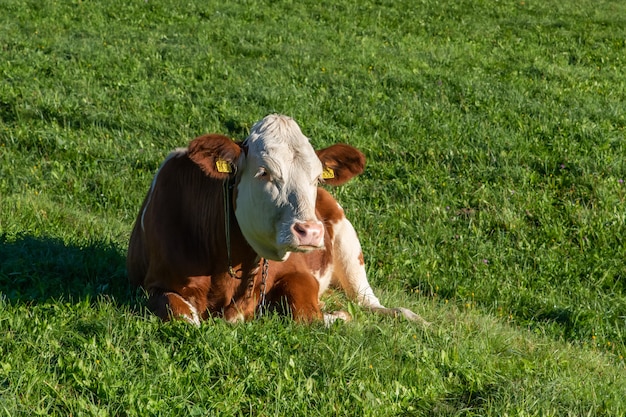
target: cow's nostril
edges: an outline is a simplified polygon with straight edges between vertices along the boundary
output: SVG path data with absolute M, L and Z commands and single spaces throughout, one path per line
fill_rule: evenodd
M 315 246 L 313 247 L 321 246 L 323 242 L 323 225 L 319 222 L 311 221 L 309 222 L 296 222 L 292 227 L 293 231 L 295 235 L 299 241 L 299 246 Z
M 300 236 L 304 236 L 307 234 L 307 230 L 308 226 L 306 224 L 302 223 L 295 223 L 293 227 L 294 231 Z

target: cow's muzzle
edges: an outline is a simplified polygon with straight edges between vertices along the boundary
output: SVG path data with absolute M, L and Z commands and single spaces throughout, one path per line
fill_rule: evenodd
M 324 227 L 322 223 L 316 219 L 312 221 L 295 222 L 291 228 L 295 240 L 296 246 L 298 251 L 308 251 L 321 248 L 324 246 Z

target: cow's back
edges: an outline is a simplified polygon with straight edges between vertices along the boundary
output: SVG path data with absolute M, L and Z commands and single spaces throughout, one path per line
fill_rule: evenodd
M 224 251 L 225 244 L 222 182 L 207 177 L 198 166 L 191 161 L 184 150 L 178 150 L 169 155 L 155 176 L 136 219 L 129 243 L 127 266 L 130 284 L 134 286 L 142 286 L 148 290 L 152 287 L 163 288 L 172 288 L 185 285 L 188 277 L 214 274 L 218 265 L 225 262 L 226 255 Z

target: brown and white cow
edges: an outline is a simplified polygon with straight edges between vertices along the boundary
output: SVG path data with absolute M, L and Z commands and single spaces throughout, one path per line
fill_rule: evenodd
M 187 148 L 176 150 L 167 157 L 156 174 L 138 215 L 130 239 L 127 262 L 129 280 L 134 287 L 142 287 L 149 294 L 148 307 L 161 319 L 182 318 L 196 324 L 210 316 L 220 316 L 231 322 L 253 318 L 260 298 L 260 257 L 272 260 L 266 288 L 269 305 L 275 307 L 285 299 L 297 320 L 322 319 L 318 297 L 332 284 L 338 285 L 362 305 L 383 313 L 402 314 L 411 319 L 418 317 L 406 309 L 385 309 L 374 295 L 367 281 L 359 242 L 353 228 L 334 199 L 324 190 L 317 187 L 325 170 L 333 176 L 324 180 L 327 184 L 338 185 L 361 173 L 365 162 L 363 154 L 351 146 L 338 144 L 316 152 L 291 117 L 270 115 L 254 125 L 248 138 L 242 142 L 235 142 L 224 136 L 215 134 L 202 136 L 192 141 Z M 326 315 L 326 320 L 330 321 L 339 315 Z
M 144 288 L 149 296 L 148 307 L 163 320 L 179 316 L 195 323 L 211 315 L 221 316 L 230 322 L 253 317 L 257 301 L 254 295 L 254 280 L 259 268 L 260 257 L 278 261 L 286 259 L 290 252 L 305 252 L 324 247 L 324 226 L 315 213 L 317 186 L 322 177 L 324 166 L 335 166 L 339 182 L 343 172 L 350 172 L 354 161 L 350 158 L 340 161 L 335 160 L 335 150 L 340 149 L 358 154 L 357 150 L 347 145 L 335 145 L 316 152 L 293 119 L 280 115 L 270 115 L 255 124 L 246 140 L 239 144 L 222 135 L 205 135 L 193 140 L 187 148 L 176 150 L 167 157 L 156 174 L 138 215 L 129 242 L 127 268 L 131 285 Z

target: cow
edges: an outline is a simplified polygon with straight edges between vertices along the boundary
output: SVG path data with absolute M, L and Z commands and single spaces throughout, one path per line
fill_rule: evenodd
M 325 166 L 333 166 L 337 175 L 333 182 L 339 183 L 355 164 L 354 157 L 338 162 L 334 156 L 340 148 L 344 154 L 358 154 L 357 150 L 349 145 L 337 144 L 316 152 L 295 121 L 285 115 L 269 115 L 254 125 L 244 142 L 235 142 L 223 135 L 210 134 L 199 137 L 190 142 L 187 148 L 178 149 L 169 154 L 155 175 L 135 221 L 128 246 L 127 269 L 131 286 L 144 288 L 148 297 L 147 307 L 163 320 L 179 317 L 196 324 L 210 315 L 236 322 L 253 316 L 258 302 L 254 296 L 255 278 L 259 269 L 261 258 L 282 262 L 292 252 L 307 252 L 324 247 L 324 225 L 315 215 L 316 196 Z
M 340 285 L 351 296 L 365 306 L 384 313 L 401 314 L 413 318 L 403 310 L 384 309 L 367 284 L 359 242 L 353 229 L 332 197 L 317 184 L 340 185 L 363 171 L 365 159 L 362 153 L 352 146 L 339 143 L 316 152 L 294 119 L 283 115 L 270 115 L 255 124 L 245 141 L 237 142 L 218 134 L 207 134 L 192 140 L 186 148 L 179 148 L 169 154 L 156 173 L 134 223 L 128 247 L 127 270 L 131 286 L 143 288 L 148 297 L 147 307 L 162 320 L 181 319 L 197 324 L 210 316 L 223 318 L 230 323 L 253 318 L 265 295 L 270 307 L 286 301 L 296 319 L 309 321 L 322 318 L 318 298 L 331 283 Z M 346 315 L 340 313 L 324 317 L 327 322 Z M 261 259 L 269 260 L 267 266 L 262 268 Z M 263 270 L 271 271 L 269 279 Z

